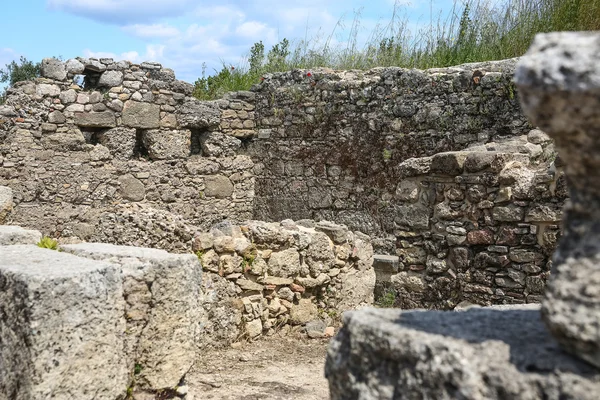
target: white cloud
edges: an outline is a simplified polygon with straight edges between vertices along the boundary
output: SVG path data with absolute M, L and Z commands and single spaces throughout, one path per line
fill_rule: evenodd
M 165 38 L 174 37 L 180 34 L 180 31 L 176 28 L 167 24 L 161 24 L 153 24 L 149 25 L 143 24 L 137 24 L 124 26 L 122 29 L 126 32 L 140 38 Z
M 195 0 L 47 0 L 47 6 L 53 10 L 58 10 L 100 21 L 118 24 L 142 21 L 155 21 L 166 17 L 179 16 L 186 12 L 191 7 L 199 1 Z
M 328 39 L 331 46 L 345 47 L 349 39 L 349 30 L 357 11 L 364 6 L 369 12 L 360 17 L 361 27 L 358 35 L 359 41 L 364 41 L 372 29 L 382 17 L 384 24 L 394 8 L 389 0 L 311 0 L 283 2 L 279 0 L 55 0 L 47 0 L 49 5 L 74 14 L 86 16 L 101 21 L 106 20 L 119 25 L 124 32 L 145 42 L 144 48 L 109 56 L 117 59 L 128 59 L 135 62 L 152 60 L 174 69 L 180 79 L 192 81 L 202 74 L 202 64 L 206 61 L 208 73 L 221 68 L 222 64 L 237 65 L 255 42 L 262 40 L 267 51 L 284 37 L 293 42 L 306 38 L 310 43 L 309 48 Z M 87 55 L 100 54 L 109 49 L 87 50 Z M 338 23 L 344 15 L 343 23 Z

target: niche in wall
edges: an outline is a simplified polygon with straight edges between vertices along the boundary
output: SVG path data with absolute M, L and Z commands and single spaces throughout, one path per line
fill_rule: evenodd
M 190 147 L 190 156 L 196 155 L 201 157 L 202 153 L 202 142 L 204 137 L 210 132 L 207 130 L 193 129 L 195 130 L 191 130 Z
M 133 152 L 133 157 L 138 159 L 142 158 L 147 159 L 149 159 L 149 153 L 147 148 L 144 142 L 144 131 L 137 128 L 136 133 L 135 144 Z

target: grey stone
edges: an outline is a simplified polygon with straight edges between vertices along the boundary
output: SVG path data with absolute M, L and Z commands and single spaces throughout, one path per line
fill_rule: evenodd
M 298 303 L 293 305 L 290 310 L 290 322 L 295 325 L 301 325 L 313 320 L 318 317 L 318 310 L 316 305 L 309 299 L 300 299 Z
M 133 372 L 135 364 L 144 366 L 136 378 L 138 386 L 155 390 L 175 387 L 190 369 L 196 358 L 196 348 L 199 337 L 198 322 L 201 310 L 198 304 L 201 285 L 201 267 L 196 256 L 188 254 L 170 254 L 163 250 L 104 244 L 82 244 L 62 246 L 63 251 L 83 257 L 99 260 L 106 260 L 121 266 L 123 275 L 123 295 L 127 302 L 125 313 L 127 317 L 127 335 L 125 339 L 125 350 L 129 371 Z M 124 386 L 119 387 L 122 391 Z
M 160 122 L 160 106 L 156 104 L 128 100 L 124 104 L 122 116 L 123 125 L 131 128 L 146 129 L 155 129 L 159 128 Z
M 204 192 L 205 196 L 210 197 L 215 197 L 221 199 L 225 198 L 229 198 L 233 193 L 234 187 L 230 179 L 225 176 L 221 175 L 217 175 L 213 176 L 207 176 L 205 179 L 205 188 Z
M 189 100 L 180 106 L 177 115 L 177 120 L 180 126 L 191 129 L 208 129 L 217 127 L 220 122 L 220 111 L 216 103 L 206 102 L 202 102 L 195 100 Z
M 31 246 L 0 246 L 0 281 L 2 285 L 0 292 L 0 309 L 3 316 L 0 320 L 0 335 L 2 342 L 0 349 L 1 368 L 0 379 L 0 398 L 26 400 L 38 400 L 50 398 L 90 398 L 112 400 L 124 395 L 129 379 L 124 350 L 125 321 L 123 317 L 124 304 L 120 267 L 105 261 L 94 261 L 55 251 Z
M 261 335 L 263 329 L 262 325 L 262 321 L 260 319 L 256 319 L 246 323 L 246 333 L 247 331 L 249 337 L 251 338 L 255 338 Z
M 62 124 L 66 122 L 66 118 L 62 112 L 58 111 L 54 111 L 48 114 L 48 122 L 51 123 L 58 124 Z
M 300 259 L 298 251 L 293 248 L 272 253 L 268 263 L 268 271 L 269 275 L 286 278 L 288 277 L 292 277 L 298 274 L 300 270 Z
M 44 84 L 40 84 L 36 85 L 36 94 L 40 95 L 41 96 L 45 96 L 56 97 L 60 95 L 61 91 L 59 86 L 58 85 L 50 84 L 42 83 Z
M 102 73 L 98 82 L 98 87 L 115 87 L 121 85 L 123 81 L 123 73 L 120 71 L 115 71 L 109 70 Z
M 511 222 L 522 221 L 524 217 L 524 209 L 520 207 L 513 205 L 497 207 L 493 207 L 493 216 L 494 220 L 501 222 L 506 222 L 504 221 Z
M 84 73 L 85 67 L 83 63 L 76 59 L 69 59 L 65 64 L 68 75 L 69 74 L 75 75 Z
M 411 158 L 404 161 L 397 166 L 398 175 L 403 178 L 421 175 L 428 174 L 431 169 L 432 157 L 425 157 L 421 158 Z
M 39 231 L 26 229 L 18 226 L 4 225 L 0 225 L 0 246 L 13 245 L 25 245 L 29 244 L 33 245 L 40 241 L 42 235 Z M 11 199 L 11 206 L 12 204 L 12 197 Z
M 8 216 L 13 208 L 13 194 L 12 190 L 8 187 L 4 186 L 0 186 L 0 226 L 6 222 Z
M 399 206 L 396 209 L 396 214 L 395 223 L 402 227 L 407 227 L 415 229 L 429 229 L 429 219 L 431 210 L 427 207 L 419 203 Z
M 447 152 L 445 153 L 438 153 L 432 157 L 431 166 L 431 172 L 440 174 L 449 175 L 458 175 L 462 173 L 464 165 L 466 159 L 469 154 L 468 152 Z
M 133 158 L 136 145 L 136 130 L 132 128 L 121 127 L 117 127 L 104 131 L 100 132 L 97 136 L 99 143 L 108 148 L 112 156 L 121 160 L 128 160 Z
M 418 182 L 406 180 L 402 180 L 398 185 L 396 191 L 396 198 L 402 201 L 407 201 L 414 202 L 418 199 L 419 191 L 419 186 Z
M 123 198 L 130 201 L 140 201 L 144 199 L 145 195 L 145 186 L 141 181 L 129 174 L 122 176 L 118 179 L 120 186 L 120 192 Z
M 358 308 L 367 305 L 372 305 L 374 301 L 374 294 L 376 279 L 375 270 L 372 268 L 361 270 L 353 270 L 349 271 L 345 274 L 341 275 L 340 301 L 337 307 L 338 311 L 342 312 Z
M 103 112 L 75 112 L 74 117 L 74 123 L 80 127 L 103 128 L 112 128 L 116 126 L 116 119 L 115 114 L 111 111 L 105 111 Z
M 70 90 L 63 91 L 60 93 L 59 98 L 63 104 L 70 104 L 76 102 L 77 98 L 77 92 L 72 89 L 68 89 Z
M 376 272 L 393 273 L 397 273 L 399 266 L 399 256 L 381 255 L 374 255 L 373 260 L 373 267 Z
M 343 244 L 348 241 L 348 237 L 349 229 L 344 225 L 338 225 L 329 221 L 321 221 L 316 224 L 314 229 L 321 232 L 325 233 L 335 244 Z
M 200 138 L 200 143 L 203 155 L 210 157 L 228 157 L 235 156 L 241 146 L 241 142 L 240 140 L 229 135 L 217 132 L 204 133 Z
M 46 58 L 42 60 L 41 67 L 41 75 L 46 78 L 62 81 L 66 79 L 67 75 L 67 72 L 65 64 L 59 60 L 54 58 Z
M 440 399 L 498 400 L 512 398 L 527 399 L 570 398 L 594 400 L 600 387 L 600 373 L 588 365 L 564 353 L 544 328 L 537 306 L 508 307 L 504 305 L 503 309 L 472 308 L 457 312 L 421 311 L 407 311 L 388 309 L 367 309 L 344 314 L 344 326 L 332 341 L 328 350 L 325 371 L 329 384 L 331 399 Z
M 150 158 L 154 160 L 166 160 L 186 158 L 190 154 L 191 138 L 191 131 L 187 130 L 153 130 L 155 129 L 146 131 L 142 136 L 142 139 Z
M 600 65 L 597 60 L 600 49 L 600 33 L 567 32 L 537 35 L 529 51 L 519 62 L 515 77 L 521 96 L 522 107 L 532 122 L 553 138 L 561 157 L 565 163 L 571 194 L 571 201 L 565 211 L 564 234 L 553 261 L 553 269 L 543 303 L 543 316 L 551 332 L 567 350 L 600 368 L 600 273 L 597 268 L 600 258 L 598 225 L 600 205 L 600 188 L 597 183 L 600 176 L 598 118 L 600 83 Z

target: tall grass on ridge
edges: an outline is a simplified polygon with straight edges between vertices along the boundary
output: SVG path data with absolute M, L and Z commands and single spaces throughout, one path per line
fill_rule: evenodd
M 246 90 L 259 81 L 264 74 L 289 70 L 322 67 L 337 69 L 365 69 L 390 66 L 421 69 L 457 65 L 465 63 L 510 58 L 523 55 L 537 33 L 556 31 L 600 30 L 600 0 L 504 0 L 500 3 L 487 0 L 467 0 L 463 2 L 455 1 L 453 9 L 445 20 L 440 17 L 430 21 L 430 25 L 415 32 L 408 30 L 408 18 L 401 13 L 402 9 L 397 3 L 387 23 L 377 25 L 369 34 L 365 44 L 360 44 L 358 38 L 361 31 L 360 13 L 356 14 L 345 40 L 336 40 L 336 33 L 344 27 L 344 20 L 339 20 L 333 31 L 325 38 L 320 34 L 312 38 L 307 37 L 291 42 L 285 38 L 266 53 L 262 41 L 253 45 L 245 61 L 241 65 L 233 66 L 223 65 L 223 69 L 212 76 L 207 76 L 204 69 L 202 77 L 196 81 L 194 95 L 202 100 L 218 98 L 228 91 Z

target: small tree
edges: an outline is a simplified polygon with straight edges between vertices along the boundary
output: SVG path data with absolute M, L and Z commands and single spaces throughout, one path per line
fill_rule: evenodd
M 6 65 L 4 69 L 0 69 L 0 83 L 8 83 L 9 86 L 13 86 L 17 82 L 29 80 L 40 76 L 41 70 L 41 63 L 34 63 L 21 56 L 18 63 L 14 60 L 10 63 Z M 0 92 L 0 104 L 4 103 L 6 95 L 6 90 Z
M 0 69 L 0 83 L 7 83 L 11 86 L 18 82 L 32 79 L 40 76 L 41 70 L 41 63 L 34 63 L 21 56 L 19 62 L 13 61 L 6 65 L 4 69 Z

